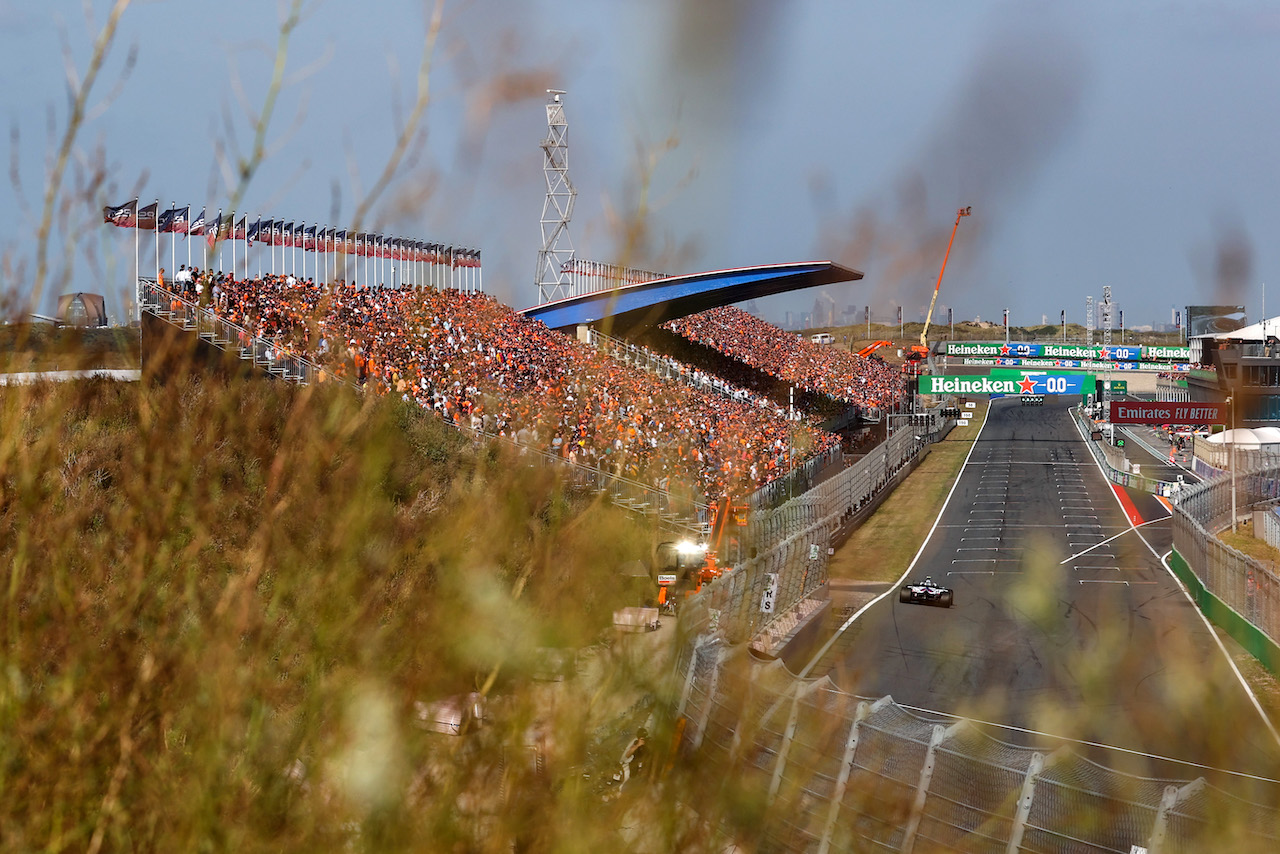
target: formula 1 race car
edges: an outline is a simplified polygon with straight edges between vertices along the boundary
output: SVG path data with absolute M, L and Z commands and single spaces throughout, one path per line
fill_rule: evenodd
M 954 595 L 953 590 L 935 584 L 931 578 L 927 577 L 921 581 L 911 582 L 900 588 L 899 599 L 901 603 L 915 603 L 933 605 L 948 608 L 952 607 Z

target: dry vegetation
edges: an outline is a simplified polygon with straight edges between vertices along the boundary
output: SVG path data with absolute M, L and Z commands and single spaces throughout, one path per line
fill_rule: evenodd
M 614 652 L 599 644 L 614 608 L 636 600 L 616 571 L 622 561 L 650 555 L 651 533 L 593 498 L 575 496 L 555 475 L 496 449 L 474 448 L 435 418 L 387 399 L 364 401 L 337 387 L 299 389 L 264 381 L 225 386 L 191 377 L 158 386 L 93 381 L 0 390 L 0 559 L 7 568 L 0 691 L 2 826 L 7 850 L 331 850 L 361 839 L 373 850 L 507 850 L 519 838 L 535 850 L 616 850 L 623 822 L 580 784 L 563 791 L 602 740 L 614 751 L 617 697 L 652 697 L 646 670 L 605 665 L 595 680 L 572 680 L 553 692 L 531 680 L 539 646 L 592 647 L 607 664 Z M 463 739 L 423 730 L 414 704 L 488 687 L 491 722 Z M 534 775 L 529 741 L 536 730 L 546 765 Z

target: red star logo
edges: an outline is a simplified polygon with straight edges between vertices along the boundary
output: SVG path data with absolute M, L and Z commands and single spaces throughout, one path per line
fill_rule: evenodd
M 1105 360 L 1109 359 L 1111 355 L 1111 348 L 1103 347 L 1100 352 L 1101 352 L 1101 359 Z
M 1030 377 L 1025 377 L 1019 381 L 1019 394 L 1030 394 L 1034 392 L 1035 384 L 1035 380 Z
M 1010 348 L 1007 344 L 1003 344 L 1001 348 L 1000 353 L 1004 356 L 1008 356 L 1010 353 Z

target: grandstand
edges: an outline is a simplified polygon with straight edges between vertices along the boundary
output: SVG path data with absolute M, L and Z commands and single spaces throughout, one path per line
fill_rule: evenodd
M 167 292 L 152 301 L 217 318 L 246 337 L 266 339 L 266 357 L 299 366 L 277 372 L 282 376 L 305 381 L 348 380 L 372 393 L 401 395 L 461 426 L 506 438 L 575 463 L 651 485 L 662 492 L 691 491 L 700 498 L 750 494 L 812 460 L 827 457 L 841 445 L 838 437 L 820 426 L 833 401 L 866 404 L 873 399 L 848 393 L 841 400 L 830 395 L 836 367 L 814 361 L 821 350 L 773 328 L 769 342 L 789 338 L 813 352 L 805 372 L 807 393 L 798 414 L 766 396 L 712 391 L 658 377 L 636 365 L 621 363 L 479 293 L 452 289 L 360 288 L 341 282 L 329 287 L 280 275 L 249 279 L 207 275 L 201 303 Z M 876 363 L 862 359 L 856 366 L 872 370 Z M 825 399 L 827 412 L 813 402 Z

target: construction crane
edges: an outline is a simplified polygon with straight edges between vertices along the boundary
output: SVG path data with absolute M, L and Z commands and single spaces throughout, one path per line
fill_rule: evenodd
M 929 328 L 933 311 L 935 307 L 943 276 L 958 226 L 962 218 L 971 215 L 971 205 L 958 209 L 955 222 L 944 258 L 935 289 L 920 337 L 920 345 L 928 353 L 927 335 Z

